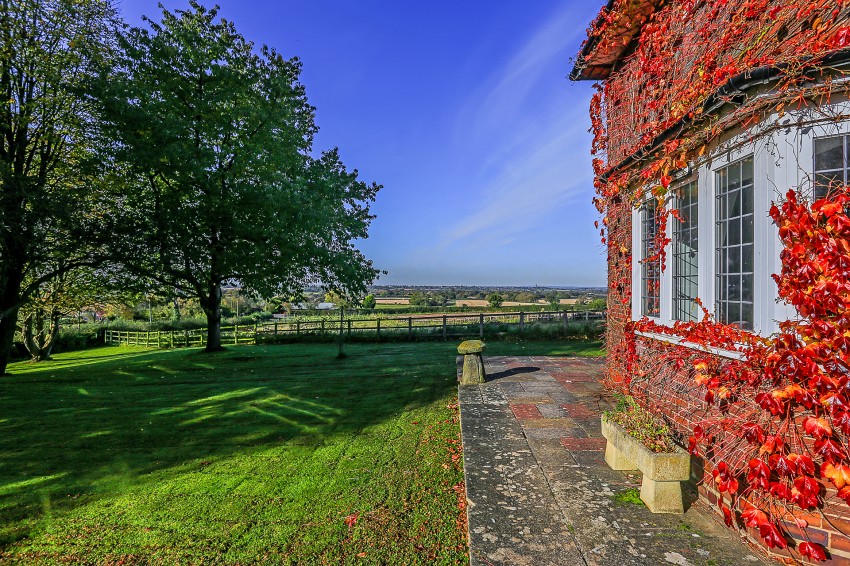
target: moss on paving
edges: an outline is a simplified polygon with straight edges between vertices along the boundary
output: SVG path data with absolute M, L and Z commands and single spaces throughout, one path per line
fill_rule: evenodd
M 117 346 L 58 355 L 54 361 L 37 364 L 18 363 L 9 368 L 14 376 L 0 379 L 0 562 L 164 564 L 329 563 L 467 563 L 466 539 L 457 522 L 461 514 L 456 487 L 463 478 L 459 460 L 451 452 L 458 437 L 454 343 L 349 345 L 346 359 L 338 361 L 334 345 L 240 346 L 215 355 L 193 350 L 152 351 Z M 594 353 L 598 343 L 516 343 L 488 344 L 490 355 Z
M 637 488 L 630 488 L 617 492 L 613 496 L 616 503 L 623 504 L 644 505 L 644 504 L 640 497 L 640 490 Z

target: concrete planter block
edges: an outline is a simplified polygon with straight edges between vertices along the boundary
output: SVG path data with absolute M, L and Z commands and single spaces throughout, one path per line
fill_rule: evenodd
M 482 355 L 485 345 L 481 340 L 468 340 L 461 343 L 458 347 L 458 353 L 463 356 L 463 366 L 461 378 L 461 385 L 467 385 L 484 383 L 485 379 L 485 370 L 483 362 Z
M 674 453 L 654 453 L 636 439 L 630 436 L 622 427 L 610 421 L 602 415 L 602 433 L 607 441 L 605 459 L 611 468 L 617 470 L 639 470 L 643 475 L 640 497 L 653 513 L 684 513 L 682 483 L 690 478 L 690 455 L 679 447 Z

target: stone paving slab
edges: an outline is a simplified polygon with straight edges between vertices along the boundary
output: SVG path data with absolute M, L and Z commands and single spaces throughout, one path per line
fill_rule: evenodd
M 685 515 L 654 515 L 644 506 L 618 502 L 616 495 L 640 485 L 640 474 L 612 471 L 604 462 L 604 443 L 599 422 L 601 412 L 611 406 L 601 386 L 603 360 L 575 358 L 485 357 L 488 380 L 485 384 L 459 387 L 472 566 L 520 565 L 619 566 L 670 564 L 682 566 L 724 566 L 771 563 L 745 546 L 734 532 L 720 525 L 700 502 L 692 505 Z

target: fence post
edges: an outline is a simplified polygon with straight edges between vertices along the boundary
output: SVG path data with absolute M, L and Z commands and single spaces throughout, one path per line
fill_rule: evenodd
M 479 315 L 479 332 L 480 338 L 484 338 L 484 317 L 483 313 Z
M 254 329 L 254 334 L 255 342 L 254 340 L 255 345 L 260 343 L 259 342 L 258 326 L 255 322 Z
M 347 322 L 347 335 L 349 339 L 351 338 L 352 330 L 352 323 L 351 319 L 348 319 Z
M 185 332 L 184 330 L 185 342 L 185 346 L 189 348 L 190 344 L 189 332 L 187 329 Z
M 173 330 L 169 332 L 170 342 L 170 348 L 173 349 L 174 347 L 174 331 Z
M 298 321 L 296 321 L 296 336 L 297 338 L 300 337 L 300 320 Z
M 446 315 L 443 315 L 443 319 L 442 336 L 443 340 L 446 340 L 447 336 L 447 319 Z
M 234 325 L 234 344 L 238 344 L 238 325 Z
M 324 317 L 321 321 L 321 335 L 324 336 L 326 332 L 325 327 L 325 322 Z
M 412 317 L 408 317 L 408 338 L 412 340 L 413 332 Z
M 525 314 L 524 312 L 520 312 L 519 321 L 520 332 L 523 333 L 525 328 Z
M 588 321 L 589 319 L 589 310 L 585 311 L 585 320 Z
M 380 335 L 381 323 L 381 319 L 379 318 L 375 320 L 377 321 L 376 322 L 377 340 L 380 341 Z
M 275 320 L 274 325 L 274 336 L 276 337 L 278 334 L 278 324 L 277 320 Z
M 566 337 L 568 325 L 568 316 L 566 311 L 564 311 L 562 315 L 563 327 L 564 334 Z

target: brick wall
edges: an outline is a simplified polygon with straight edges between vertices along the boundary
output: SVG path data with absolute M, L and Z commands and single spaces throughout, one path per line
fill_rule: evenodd
M 608 119 L 608 165 L 613 166 L 645 144 L 657 134 L 689 113 L 704 94 L 723 83 L 725 79 L 748 68 L 796 61 L 825 52 L 830 46 L 824 44 L 823 38 L 833 36 L 837 27 L 846 24 L 846 12 L 833 19 L 833 9 L 847 9 L 846 2 L 783 0 L 709 0 L 702 2 L 665 2 L 638 38 L 639 46 L 621 61 L 606 83 L 605 98 L 605 113 Z M 610 41 L 623 40 L 615 35 Z
M 625 327 L 631 318 L 631 266 L 632 256 L 631 225 L 631 207 L 629 203 L 615 198 L 610 205 L 607 216 L 608 272 L 608 313 L 606 331 L 606 340 L 607 350 L 610 354 L 607 372 L 609 379 L 614 382 L 621 382 L 626 370 L 621 364 Z
M 647 374 L 646 378 L 635 379 L 632 385 L 637 400 L 664 418 L 679 441 L 685 446 L 694 428 L 702 419 L 717 414 L 706 405 L 693 382 L 690 366 L 680 368 L 666 355 L 676 348 L 669 343 L 639 336 L 636 342 L 639 370 Z M 608 362 L 608 376 L 614 386 L 621 385 L 626 371 L 620 353 L 625 349 L 626 325 L 631 319 L 631 208 L 627 203 L 614 202 L 608 211 L 609 286 L 608 305 L 609 310 L 606 340 L 609 353 Z M 799 512 L 795 515 L 806 522 L 805 535 L 789 516 L 782 526 L 792 539 L 801 541 L 806 539 L 824 545 L 829 551 L 832 559 L 825 564 L 850 564 L 850 506 L 836 497 L 836 490 L 830 485 L 824 485 L 825 506 L 817 512 Z M 694 468 L 702 471 L 702 482 L 699 487 L 700 499 L 717 514 L 718 521 L 722 523 L 722 515 L 717 504 L 719 494 L 713 487 L 710 463 L 697 458 Z M 731 444 L 718 448 L 714 461 L 749 457 L 740 445 Z M 744 533 L 747 542 L 776 558 L 790 560 L 790 553 L 770 551 L 762 545 L 757 531 L 750 529 Z
M 637 341 L 638 365 L 641 371 L 646 373 L 648 377 L 633 381 L 633 392 L 640 403 L 664 418 L 679 441 L 685 446 L 695 426 L 708 417 L 717 417 L 717 408 L 709 408 L 697 391 L 689 364 L 680 369 L 667 355 L 673 348 L 670 344 L 649 338 L 639 337 Z M 793 517 L 786 515 L 782 527 L 795 541 L 809 541 L 821 544 L 829 550 L 832 559 L 826 564 L 850 564 L 850 506 L 836 497 L 836 491 L 831 484 L 823 484 L 824 505 L 821 510 L 806 512 L 798 509 L 794 516 L 805 521 L 807 525 L 802 529 L 795 524 Z M 722 515 L 716 503 L 720 494 L 713 489 L 714 482 L 711 473 L 711 461 L 733 461 L 737 458 L 747 460 L 751 457 L 743 440 L 718 444 L 717 451 L 708 460 L 697 459 L 694 468 L 703 471 L 699 491 L 702 501 L 708 504 L 722 523 Z M 766 552 L 776 559 L 790 559 L 791 554 L 786 551 L 769 550 L 763 546 L 756 529 L 748 529 L 745 533 L 748 543 Z M 784 512 L 776 510 L 780 517 Z M 724 499 L 729 504 L 729 495 Z

